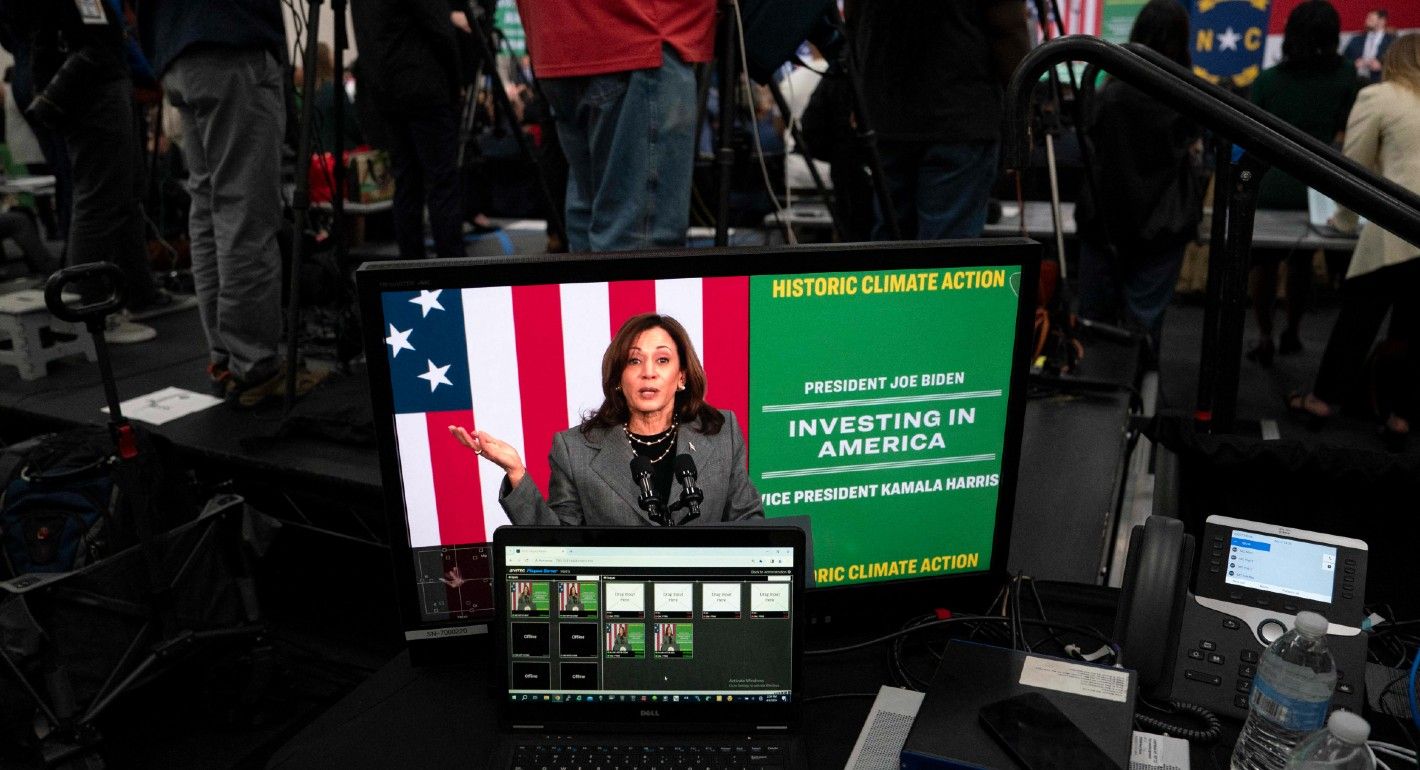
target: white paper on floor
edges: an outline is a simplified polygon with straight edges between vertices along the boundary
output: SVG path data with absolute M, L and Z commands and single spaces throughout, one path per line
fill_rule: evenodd
M 120 409 L 124 417 L 154 425 L 162 425 L 168 422 L 203 410 L 222 403 L 222 399 L 208 395 L 175 387 L 168 387 L 153 393 L 137 397 L 121 402 Z M 108 407 L 103 407 L 101 412 L 109 413 Z

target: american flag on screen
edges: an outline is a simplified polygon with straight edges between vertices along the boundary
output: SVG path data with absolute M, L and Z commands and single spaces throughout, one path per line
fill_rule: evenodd
M 582 413 L 601 404 L 601 358 L 616 329 L 631 315 L 655 311 L 675 317 L 687 330 L 708 374 L 707 401 L 735 413 L 747 438 L 749 434 L 748 349 L 748 277 L 726 277 L 389 292 L 382 295 L 382 326 L 392 386 L 398 454 L 411 547 L 490 542 L 494 528 L 508 521 L 497 500 L 503 472 L 460 445 L 447 431 L 452 424 L 485 431 L 516 447 L 537 487 L 545 493 L 550 475 L 548 457 L 554 434 L 580 423 Z

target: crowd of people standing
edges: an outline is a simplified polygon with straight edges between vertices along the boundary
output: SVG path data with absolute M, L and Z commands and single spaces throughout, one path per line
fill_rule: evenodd
M 251 404 L 280 393 L 285 374 L 280 349 L 282 175 L 300 83 L 278 0 L 233 0 L 216 8 L 191 0 L 72 3 L 0 0 L 0 42 L 16 57 L 12 92 L 57 178 L 56 213 L 69 264 L 108 259 L 124 269 L 130 294 L 127 310 L 110 328 L 116 342 L 152 339 L 143 317 L 196 303 L 208 344 L 213 390 Z M 1033 43 L 1027 4 L 1019 0 L 852 0 L 844 4 L 851 54 L 858 62 L 867 100 L 858 106 L 835 75 L 836 52 L 786 76 L 792 114 L 783 117 L 764 89 L 749 88 L 758 147 L 795 148 L 784 128 L 801 119 L 849 239 L 979 237 L 1000 175 L 1002 104 L 1006 82 Z M 521 63 L 536 84 L 512 94 L 518 114 L 547 163 L 566 227 L 551 243 L 576 252 L 684 246 L 692 208 L 693 170 L 703 147 L 705 105 L 715 121 L 720 84 L 712 83 L 708 103 L 696 76 L 716 56 L 717 6 L 704 0 L 660 0 L 651 14 L 645 0 L 609 0 L 593 4 L 520 3 L 529 57 Z M 322 44 L 314 95 L 318 149 L 337 153 L 372 144 L 388 152 L 394 179 L 393 228 L 400 258 L 445 257 L 464 255 L 465 233 L 490 227 L 461 153 L 468 102 L 486 95 L 478 42 L 495 10 L 489 0 L 351 0 L 357 60 L 353 88 L 333 78 L 332 52 Z M 1202 129 L 1122 81 L 1106 78 L 1096 90 L 1084 133 L 1098 164 L 1078 203 L 1080 315 L 1138 329 L 1157 351 L 1185 249 L 1196 240 L 1207 173 Z M 1289 13 L 1279 63 L 1259 74 L 1248 95 L 1254 103 L 1389 178 L 1420 190 L 1406 156 L 1415 64 L 1414 40 L 1392 33 L 1385 8 L 1368 13 L 1365 30 L 1342 45 L 1340 16 L 1327 0 L 1306 0 Z M 175 295 L 154 281 L 144 246 L 142 147 L 157 99 L 175 113 L 190 206 L 186 223 L 195 299 Z M 1252 297 L 1260 337 L 1247 356 L 1261 366 L 1302 349 L 1300 331 L 1313 283 L 1312 253 L 1259 253 Z M 1344 306 L 1395 307 L 1386 341 L 1396 361 L 1409 361 L 1405 302 L 1380 298 L 1374 286 L 1406 286 L 1415 248 L 1373 228 L 1364 229 L 1347 273 Z M 1320 418 L 1345 400 L 1336 388 L 1371 348 L 1361 339 L 1381 321 L 1350 310 L 1338 323 L 1313 395 L 1295 397 L 1288 407 Z M 1180 0 L 1152 0 L 1139 11 L 1130 39 L 1189 66 L 1189 18 Z M 862 122 L 876 130 L 893 220 L 873 198 L 856 134 Z M 1305 208 L 1308 192 L 1300 182 L 1277 170 L 1264 177 L 1259 200 L 1264 208 Z M 1274 336 L 1274 310 L 1281 265 L 1286 263 L 1286 326 Z M 1402 398 L 1384 416 L 1393 434 L 1409 431 Z M 331 113 L 341 99 L 347 116 L 338 135 Z M 797 185 L 807 184 L 807 164 L 789 164 Z M 1355 220 L 1344 211 L 1334 224 L 1347 229 Z M 319 379 L 302 370 L 301 388 Z

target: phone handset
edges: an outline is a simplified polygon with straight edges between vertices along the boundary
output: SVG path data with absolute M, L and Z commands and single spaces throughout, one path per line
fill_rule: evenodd
M 1116 634 L 1121 643 L 1121 663 L 1137 672 L 1140 691 L 1148 697 L 1165 700 L 1169 694 L 1194 555 L 1194 537 L 1185 533 L 1181 520 L 1152 516 L 1132 530 L 1128 548 L 1120 602 L 1115 624 Z

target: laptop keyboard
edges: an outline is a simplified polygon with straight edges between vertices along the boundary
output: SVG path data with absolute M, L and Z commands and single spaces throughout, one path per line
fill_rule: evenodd
M 639 770 L 722 770 L 726 768 L 753 768 L 757 770 L 782 770 L 786 765 L 786 748 L 783 744 L 719 742 L 695 743 L 684 745 L 646 745 L 624 742 L 590 744 L 519 746 L 514 749 L 512 770 L 617 770 L 624 768 Z

